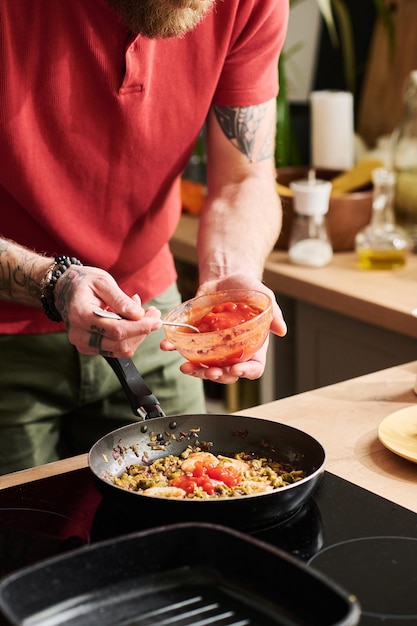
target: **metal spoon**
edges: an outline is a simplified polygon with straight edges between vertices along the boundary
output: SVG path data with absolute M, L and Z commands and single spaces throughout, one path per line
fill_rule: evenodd
M 101 317 L 120 320 L 123 319 L 122 317 L 112 311 L 100 309 L 94 309 L 93 312 L 96 315 Z M 200 332 L 198 328 L 192 325 L 186 323 L 174 322 L 169 321 L 161 320 L 163 325 L 177 326 L 187 328 L 194 331 L 198 333 Z

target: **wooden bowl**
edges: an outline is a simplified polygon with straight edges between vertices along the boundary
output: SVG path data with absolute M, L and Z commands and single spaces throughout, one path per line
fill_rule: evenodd
M 327 227 L 334 252 L 355 250 L 355 235 L 370 222 L 372 211 L 372 186 L 369 187 L 353 192 L 330 198 L 329 209 L 327 216 Z M 280 195 L 283 211 L 283 222 L 281 234 L 274 248 L 287 250 L 293 219 L 293 201 L 291 197 Z M 291 181 L 303 179 L 307 177 L 309 169 L 307 166 L 281 168 L 277 170 L 277 181 L 281 184 L 288 186 Z M 335 170 L 316 169 L 316 175 L 317 179 L 330 180 L 342 172 Z

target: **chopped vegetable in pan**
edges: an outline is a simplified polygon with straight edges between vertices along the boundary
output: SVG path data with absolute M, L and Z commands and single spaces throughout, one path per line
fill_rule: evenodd
M 207 499 L 233 497 L 271 492 L 279 488 L 293 483 L 305 477 L 305 472 L 289 467 L 267 458 L 260 458 L 240 452 L 233 458 L 200 451 L 195 453 L 191 446 L 180 457 L 171 455 L 160 458 L 148 465 L 136 464 L 128 466 L 120 477 L 113 477 L 114 484 L 125 489 L 146 495 L 159 497 L 197 499 Z

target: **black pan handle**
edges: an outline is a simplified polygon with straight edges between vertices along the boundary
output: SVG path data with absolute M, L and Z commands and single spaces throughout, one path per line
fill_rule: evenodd
M 150 419 L 158 417 L 165 417 L 158 400 L 147 386 L 132 360 L 126 358 L 104 357 L 112 368 L 119 380 L 126 394 L 131 406 L 133 412 L 136 416 L 140 416 L 144 419 Z

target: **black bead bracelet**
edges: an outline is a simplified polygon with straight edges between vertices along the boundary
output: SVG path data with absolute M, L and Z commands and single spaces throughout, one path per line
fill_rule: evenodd
M 41 298 L 41 302 L 45 313 L 50 320 L 57 322 L 61 322 L 62 318 L 55 305 L 54 298 L 54 289 L 58 280 L 71 265 L 75 265 L 82 266 L 83 264 L 77 258 L 64 255 L 55 257 L 54 263 L 48 268 L 40 284 Z

